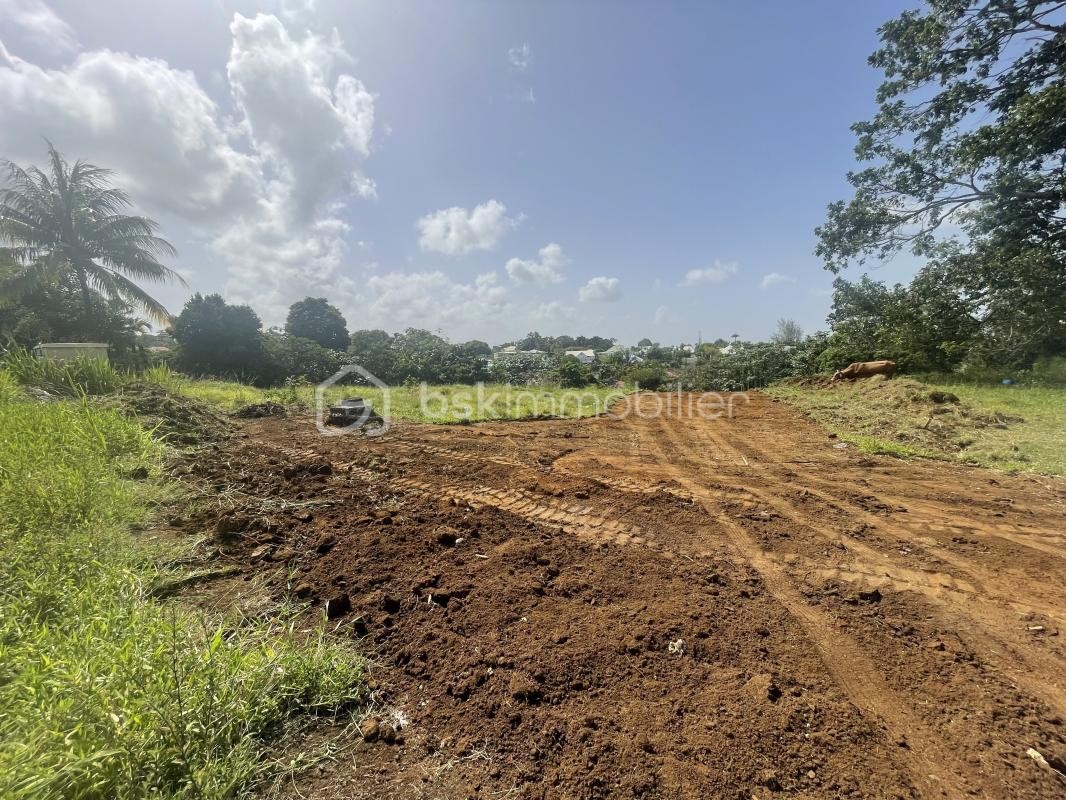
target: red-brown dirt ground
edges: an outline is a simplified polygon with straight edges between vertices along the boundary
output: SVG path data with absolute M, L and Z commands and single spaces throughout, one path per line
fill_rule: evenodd
M 295 775 L 284 791 L 293 798 L 1066 798 L 1066 649 L 1060 632 L 1066 612 L 1066 480 L 1002 475 L 943 463 L 871 457 L 844 448 L 795 412 L 756 392 L 728 418 L 700 418 L 686 395 L 640 395 L 628 417 L 447 426 L 398 424 L 382 437 L 321 437 L 307 417 L 241 421 L 243 434 L 199 453 L 182 471 L 218 499 L 216 511 L 173 520 L 181 528 L 213 527 L 219 558 L 238 567 L 227 598 L 261 584 L 272 598 L 298 597 L 370 659 L 374 700 L 365 736 L 349 734 L 335 759 Z

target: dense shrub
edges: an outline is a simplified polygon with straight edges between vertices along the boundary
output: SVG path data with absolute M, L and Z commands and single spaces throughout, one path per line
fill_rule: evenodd
M 280 386 L 290 379 L 302 379 L 316 383 L 329 377 L 338 371 L 345 360 L 344 354 L 324 347 L 312 340 L 290 335 L 272 334 L 264 336 L 264 358 L 253 376 L 253 383 L 260 386 Z
M 663 367 L 657 364 L 649 364 L 631 368 L 625 372 L 625 379 L 634 383 L 642 389 L 657 391 L 668 381 L 668 377 Z
M 584 364 L 572 355 L 562 358 L 557 368 L 559 384 L 567 388 L 582 388 L 588 385 L 592 380 L 592 372 L 588 365 Z

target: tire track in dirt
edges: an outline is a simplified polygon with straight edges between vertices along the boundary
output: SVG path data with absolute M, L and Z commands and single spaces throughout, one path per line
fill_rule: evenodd
M 949 521 L 958 511 L 958 507 L 925 499 L 906 492 L 898 493 L 900 489 L 906 490 L 911 481 L 894 477 L 886 479 L 895 485 L 897 492 L 878 485 L 876 497 L 882 501 L 907 508 L 907 520 L 898 522 L 897 527 L 904 528 L 921 537 L 921 526 L 936 532 L 951 531 L 960 535 L 979 536 L 1001 539 L 1039 551 L 1041 557 L 1050 555 L 1059 560 L 1066 560 L 1066 548 L 1053 547 L 1056 542 L 1066 543 L 1066 536 L 1053 531 L 1031 531 L 1015 525 L 980 522 L 974 516 L 968 524 Z M 837 474 L 832 482 L 820 477 L 814 470 L 801 468 L 803 462 L 787 461 L 788 452 L 779 441 L 768 440 L 759 448 L 749 439 L 739 449 L 747 451 L 751 458 L 776 468 L 783 477 L 788 477 L 779 467 L 796 463 L 797 468 L 786 467 L 787 472 L 793 472 L 807 487 L 818 486 L 827 500 L 861 512 L 867 512 L 861 505 L 843 496 L 850 493 L 860 496 L 869 495 L 872 487 Z M 960 569 L 972 569 L 973 565 L 961 560 L 952 563 L 952 555 L 942 543 L 933 544 L 936 555 Z M 918 484 L 919 488 L 929 489 L 925 485 Z
M 930 595 L 940 602 L 949 601 L 953 611 L 970 620 L 974 626 L 972 635 L 985 639 L 991 652 L 1005 651 L 1011 659 L 997 658 L 1000 668 L 1032 693 L 1048 701 L 1061 713 L 1066 713 L 1066 686 L 1061 681 L 1050 688 L 1045 682 L 1034 683 L 1029 674 L 1066 675 L 1066 659 L 1033 645 L 1031 634 L 1022 634 L 1024 614 L 1037 614 L 1060 624 L 1064 621 L 1061 606 L 1062 586 L 1052 588 L 1053 573 L 1036 576 L 1013 571 L 1008 577 L 1000 577 L 1002 566 L 990 569 L 951 551 L 947 545 L 929 537 L 922 526 L 950 527 L 942 521 L 946 517 L 915 517 L 909 511 L 904 521 L 879 516 L 851 500 L 840 496 L 841 491 L 856 490 L 865 495 L 855 483 L 845 480 L 830 482 L 815 475 L 809 470 L 782 469 L 771 453 L 780 454 L 780 443 L 759 446 L 749 436 L 735 446 L 767 475 L 779 476 L 779 484 L 789 479 L 801 481 L 806 489 L 830 505 L 842 508 L 874 529 L 913 549 L 919 546 L 932 557 L 948 564 L 965 577 L 973 596 L 965 599 L 937 594 Z M 1018 599 L 1018 587 L 1024 583 L 1029 585 L 1026 600 Z M 1015 662 L 1021 662 L 1023 670 L 1016 669 Z M 826 488 L 812 489 L 812 484 Z M 1017 616 L 1006 612 L 1009 607 Z M 980 525 L 974 520 L 973 529 Z
M 1066 714 L 1066 686 L 1033 676 L 1066 675 L 1066 661 L 1031 643 L 1031 634 L 1022 634 L 1023 622 L 1003 609 L 1004 604 L 1022 613 L 1037 614 L 1054 619 L 1060 618 L 1059 606 L 1045 595 L 1041 604 L 1017 600 L 1017 584 L 1000 581 L 953 554 L 944 557 L 943 548 L 923 549 L 914 538 L 899 534 L 886 520 L 851 502 L 845 501 L 825 491 L 811 489 L 804 474 L 798 474 L 802 487 L 831 507 L 843 508 L 848 514 L 914 551 L 925 551 L 929 558 L 942 560 L 964 574 L 964 578 L 944 572 L 908 569 L 898 566 L 895 559 L 862 542 L 848 540 L 845 546 L 862 560 L 840 568 L 822 568 L 826 577 L 863 578 L 867 575 L 882 575 L 877 581 L 864 581 L 873 585 L 916 591 L 967 622 L 968 635 L 998 669 L 1030 694 L 1046 702 L 1060 714 Z M 735 444 L 714 428 L 717 421 L 690 420 L 685 432 L 697 429 L 715 440 L 723 453 L 735 452 L 753 473 L 763 476 L 762 485 L 787 486 L 790 478 L 766 464 L 770 461 L 748 438 Z M 843 542 L 838 531 L 815 522 L 800 512 L 781 494 L 752 489 L 753 493 L 790 521 L 814 531 L 831 541 Z M 698 470 L 699 457 L 681 445 L 679 457 Z M 679 437 L 677 426 L 667 426 L 666 436 Z
M 564 532 L 595 543 L 604 543 L 642 545 L 651 550 L 658 550 L 669 559 L 673 554 L 663 549 L 640 527 L 618 520 L 595 514 L 591 506 L 568 504 L 535 497 L 529 492 L 480 486 L 471 488 L 449 483 L 431 483 L 407 477 L 395 477 L 390 484 L 428 498 L 453 498 L 466 502 L 474 508 L 489 506 L 535 522 L 549 525 Z
M 972 584 L 943 572 L 910 570 L 899 566 L 890 558 L 864 542 L 844 539 L 839 531 L 817 523 L 794 507 L 789 501 L 775 493 L 760 487 L 766 484 L 774 485 L 778 481 L 772 479 L 760 481 L 759 489 L 749 483 L 747 490 L 750 495 L 802 530 L 808 530 L 835 546 L 842 547 L 852 555 L 860 555 L 894 585 L 935 595 L 948 590 L 971 595 L 976 591 Z M 663 423 L 660 432 L 670 440 L 675 449 L 675 461 L 685 464 L 697 474 L 703 470 L 704 464 L 697 449 L 681 440 L 675 425 Z M 730 464 L 743 465 L 751 472 L 760 472 L 760 468 L 719 436 L 714 436 L 719 451 L 726 454 Z M 690 419 L 689 424 L 697 424 Z
M 691 477 L 689 470 L 671 467 L 675 480 L 699 498 L 712 518 L 725 532 L 736 553 L 759 573 L 771 594 L 802 627 L 818 651 L 827 668 L 858 709 L 887 728 L 889 734 L 909 743 L 908 753 L 913 780 L 928 792 L 950 798 L 963 798 L 971 784 L 971 770 L 941 745 L 941 739 L 909 710 L 908 704 L 885 683 L 876 667 L 852 639 L 837 629 L 831 620 L 808 604 L 782 567 L 766 554 L 742 527 L 729 518 L 713 497 L 704 498 L 700 483 Z M 671 425 L 661 420 L 659 425 L 645 432 L 647 445 L 659 456 L 662 465 L 688 462 L 687 456 L 681 459 L 661 447 L 657 437 L 663 433 L 675 448 L 678 444 Z M 949 772 L 950 782 L 942 782 L 939 775 Z
M 635 524 L 598 512 L 593 504 L 567 502 L 546 497 L 521 489 L 509 489 L 480 485 L 466 485 L 453 481 L 428 482 L 415 478 L 367 468 L 355 462 L 336 462 L 333 468 L 339 472 L 366 480 L 380 481 L 387 480 L 389 486 L 428 499 L 461 501 L 474 509 L 487 506 L 501 510 L 532 522 L 596 544 L 632 545 L 644 548 L 666 559 L 691 556 L 658 540 L 654 532 Z M 296 461 L 322 457 L 314 451 L 275 447 Z M 446 448 L 434 448 L 431 452 L 435 455 L 447 458 L 466 455 Z M 389 449 L 410 452 L 421 449 L 409 446 Z M 481 462 L 487 459 L 462 457 L 457 460 Z M 506 466 L 524 468 L 524 465 L 507 462 Z M 642 495 L 656 492 L 640 491 Z

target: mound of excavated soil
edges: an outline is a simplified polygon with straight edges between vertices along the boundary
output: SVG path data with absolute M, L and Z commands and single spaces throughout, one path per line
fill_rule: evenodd
M 234 417 L 245 419 L 253 419 L 271 417 L 283 417 L 287 416 L 288 411 L 285 405 L 277 402 L 269 401 L 245 405 L 233 412 Z
M 231 424 L 225 416 L 201 401 L 168 392 L 165 388 L 155 384 L 135 383 L 124 386 L 117 394 L 100 399 L 104 404 L 140 419 L 144 426 L 154 430 L 154 435 L 175 446 L 189 446 L 222 439 L 231 434 Z
M 982 412 L 963 402 L 953 394 L 907 378 L 858 380 L 853 382 L 828 382 L 820 378 L 808 383 L 797 381 L 783 385 L 783 392 L 768 391 L 795 403 L 815 419 L 834 429 L 884 441 L 894 442 L 931 453 L 952 456 L 962 453 L 973 443 L 976 432 L 989 427 L 1006 428 L 1021 418 Z M 797 387 L 816 390 L 801 395 L 789 394 Z
M 729 418 L 693 417 L 688 397 L 641 395 L 642 413 L 626 419 L 399 427 L 379 438 L 319 436 L 306 417 L 239 422 L 246 434 L 187 460 L 190 483 L 224 492 L 232 508 L 213 501 L 171 519 L 189 533 L 211 532 L 219 561 L 242 572 L 219 582 L 224 591 L 195 586 L 202 603 L 254 596 L 261 586 L 274 598 L 307 602 L 307 624 L 327 623 L 371 659 L 374 699 L 362 728 L 345 733 L 335 760 L 294 776 L 284 792 L 290 798 L 662 798 L 824 798 L 1008 797 L 1035 800 L 1061 795 L 1063 784 L 1054 771 L 1066 758 L 1066 651 L 1058 630 L 1066 612 L 1064 482 L 1033 482 L 937 462 L 875 458 L 835 447 L 825 431 L 757 392 Z

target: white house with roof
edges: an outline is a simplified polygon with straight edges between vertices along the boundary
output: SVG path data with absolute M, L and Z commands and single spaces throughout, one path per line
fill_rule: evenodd
M 568 350 L 564 351 L 564 357 L 567 356 L 573 357 L 584 364 L 589 364 L 594 362 L 596 358 L 596 352 L 592 349 L 577 349 L 573 350 Z
M 526 360 L 545 355 L 544 351 L 535 349 L 527 350 L 520 350 L 514 345 L 509 345 L 496 350 L 493 354 L 493 360 Z

